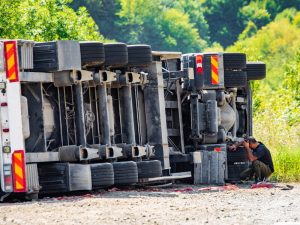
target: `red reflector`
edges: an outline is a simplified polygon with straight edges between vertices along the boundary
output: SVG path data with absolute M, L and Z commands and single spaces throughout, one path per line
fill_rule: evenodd
M 4 175 L 4 179 L 5 185 L 9 186 L 7 185 L 11 185 L 12 179 L 11 181 L 11 176 L 10 175 L 6 175 L 5 177 Z
M 8 106 L 7 102 L 2 102 L 1 104 L 1 108 L 2 107 Z
M 222 148 L 218 147 L 214 148 L 214 151 L 217 152 L 221 152 L 222 150 Z
M 9 128 L 3 128 L 3 132 L 5 133 L 9 132 Z
M 196 55 L 196 70 L 198 74 L 202 74 L 203 72 L 203 55 Z
M 13 180 L 14 192 L 26 192 L 26 180 L 25 167 L 25 163 L 24 150 L 15 150 L 12 157 L 12 163 L 13 173 L 12 171 L 13 176 Z

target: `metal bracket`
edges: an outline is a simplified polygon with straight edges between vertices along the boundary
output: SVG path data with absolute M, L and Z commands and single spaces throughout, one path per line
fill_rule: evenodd
M 118 158 L 123 156 L 122 152 L 122 148 L 121 148 L 114 146 L 109 146 L 111 147 L 106 147 L 106 157 L 107 159 Z
M 98 145 L 93 145 L 90 147 L 95 148 L 98 150 L 98 157 L 101 159 L 112 159 L 116 158 L 121 157 L 123 156 L 122 149 L 122 148 L 114 146 Z
M 141 75 L 139 73 L 131 72 L 126 72 L 125 75 L 127 78 L 129 83 L 140 83 L 141 81 Z
M 76 82 L 87 81 L 93 80 L 93 72 L 85 70 L 72 70 L 70 74 L 72 80 L 76 83 Z
M 146 156 L 147 158 L 151 158 L 149 157 L 154 156 L 154 146 L 146 145 L 144 146 L 132 146 L 132 153 L 131 153 L 133 158 L 138 158 Z
M 163 76 L 166 80 L 166 78 L 174 79 L 183 78 L 194 79 L 194 72 L 193 68 L 189 68 L 179 71 L 169 71 L 165 69 L 162 70 L 164 70 L 163 75 Z
M 94 148 L 90 148 L 79 146 L 72 145 L 68 146 L 63 146 L 59 148 L 59 157 L 60 161 L 72 162 L 85 161 L 85 160 L 98 159 L 99 157 L 99 149 Z
M 94 82 L 97 84 L 109 83 L 117 80 L 116 75 L 116 73 L 114 72 L 108 71 L 104 71 L 100 70 L 98 73 L 94 73 L 93 76 L 92 74 Z

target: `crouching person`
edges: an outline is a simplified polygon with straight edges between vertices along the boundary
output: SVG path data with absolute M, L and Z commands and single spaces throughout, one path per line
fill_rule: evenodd
M 257 142 L 255 138 L 251 137 L 249 137 L 244 140 L 243 145 L 247 153 L 248 159 L 252 162 L 252 166 L 241 173 L 240 176 L 241 180 L 245 180 L 250 179 L 254 176 L 256 182 L 265 180 L 274 172 L 274 168 L 272 159 L 270 151 L 267 148 L 263 143 L 259 142 Z

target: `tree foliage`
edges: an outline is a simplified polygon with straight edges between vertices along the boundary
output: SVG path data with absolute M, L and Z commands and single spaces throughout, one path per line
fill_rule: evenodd
M 252 85 L 254 89 L 254 125 L 255 135 L 260 139 L 267 143 L 271 147 L 276 149 L 280 146 L 285 147 L 292 148 L 300 146 L 300 51 L 299 53 L 300 45 L 300 29 L 297 25 L 298 13 L 290 13 L 295 10 L 287 10 L 278 15 L 275 20 L 260 30 L 253 36 L 236 42 L 234 46 L 228 48 L 227 51 L 237 51 L 246 52 L 248 61 L 264 61 L 267 66 L 267 78 L 263 81 L 255 81 Z
M 117 12 L 119 12 L 120 8 L 120 2 L 115 0 L 75 0 L 71 2 L 70 6 L 76 10 L 83 6 L 87 8 L 92 17 L 100 28 L 102 29 L 100 30 L 101 34 L 108 39 L 117 39 L 118 35 L 120 35 L 119 30 L 115 28 L 117 28 L 117 22 L 119 17 L 117 16 Z
M 170 50 L 187 52 L 190 51 L 198 51 L 203 50 L 207 43 L 200 38 L 198 30 L 194 26 L 194 24 L 190 22 L 189 16 L 183 12 L 175 8 L 166 8 L 163 4 L 159 4 L 159 1 L 127 0 L 120 0 L 120 4 L 121 8 L 118 14 L 120 18 L 119 23 L 119 27 L 120 35 L 119 40 L 129 43 L 146 43 L 151 45 L 153 49 L 162 50 Z
M 219 42 L 222 46 L 226 47 L 232 44 L 243 30 L 244 27 L 242 22 L 239 17 L 239 11 L 243 6 L 247 5 L 249 1 L 241 0 L 207 0 L 203 2 L 204 11 L 204 15 L 209 25 L 210 39 L 214 42 Z
M 101 33 L 107 38 L 128 43 L 149 43 L 156 49 L 180 50 L 186 52 L 196 49 L 198 51 L 208 46 L 220 44 L 224 47 L 228 47 L 239 39 L 244 39 L 252 36 L 261 28 L 274 20 L 277 14 L 288 8 L 294 7 L 296 11 L 300 9 L 300 0 L 292 0 L 288 1 L 280 0 L 266 0 L 262 1 L 254 0 L 178 0 L 159 0 L 155 1 L 147 0 L 74 0 L 71 6 L 76 9 L 81 6 L 86 6 L 100 28 Z M 183 35 L 181 31 L 178 35 L 171 31 L 181 29 L 186 30 L 190 28 L 194 30 Z M 180 17 L 183 19 L 179 24 L 171 20 Z M 162 28 L 168 28 L 171 23 L 174 29 L 168 32 Z
M 67 0 L 25 0 L 19 1 L 1 0 L 0 7 L 0 14 L 1 18 L 0 23 L 0 34 L 2 38 L 7 38 L 26 39 L 40 41 L 63 39 L 84 40 L 103 40 L 94 21 L 89 15 L 87 9 L 82 7 L 75 11 L 67 5 L 71 1 Z

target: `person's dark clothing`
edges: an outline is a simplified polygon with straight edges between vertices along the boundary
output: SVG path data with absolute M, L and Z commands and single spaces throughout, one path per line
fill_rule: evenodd
M 240 175 L 241 180 L 250 179 L 251 179 L 254 175 L 256 180 L 263 180 L 267 178 L 274 172 L 274 168 L 270 151 L 269 151 L 263 143 L 259 142 L 259 144 L 256 149 L 253 149 L 253 155 L 257 157 L 257 160 L 253 161 L 251 167 L 243 171 Z
M 269 151 L 263 143 L 259 142 L 259 144 L 256 149 L 253 149 L 253 155 L 257 157 L 257 161 L 258 160 L 262 162 L 268 166 L 272 172 L 272 173 L 274 172 L 274 168 L 272 159 L 270 151 Z
M 251 167 L 241 172 L 240 177 L 241 181 L 242 180 L 252 179 L 253 176 L 255 176 L 255 179 L 261 181 L 269 177 L 272 173 L 271 169 L 267 165 L 262 162 L 258 160 L 254 160 L 256 161 L 253 161 Z

